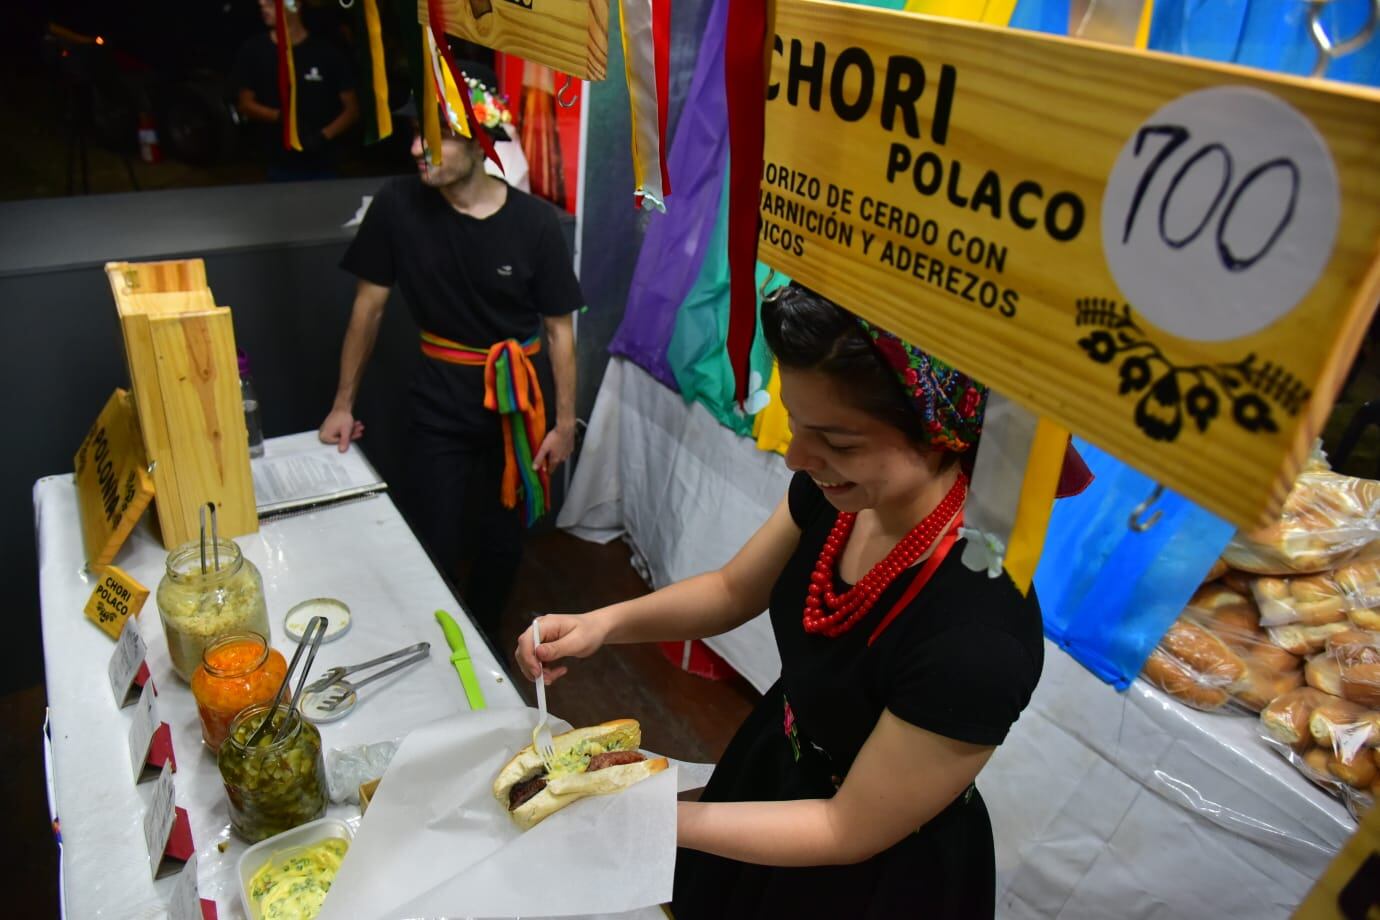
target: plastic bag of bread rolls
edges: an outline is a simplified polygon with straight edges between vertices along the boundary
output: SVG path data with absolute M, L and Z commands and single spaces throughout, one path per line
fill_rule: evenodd
M 1310 779 L 1342 797 L 1355 816 L 1373 805 L 1375 792 L 1380 791 L 1380 713 L 1331 695 L 1311 685 L 1294 690 L 1275 699 L 1260 713 L 1264 738 Z M 1316 661 L 1310 661 L 1310 685 L 1316 673 Z
M 1302 659 L 1269 642 L 1267 634 L 1260 628 L 1258 614 L 1250 598 L 1220 585 L 1210 584 L 1200 588 L 1148 658 L 1142 673 L 1148 681 L 1191 707 L 1207 711 L 1217 710 L 1232 702 L 1251 712 L 1258 712 L 1278 696 L 1303 685 Z
M 1352 629 L 1335 635 L 1329 639 L 1326 654 L 1327 663 L 1317 666 L 1320 671 L 1335 672 L 1337 695 L 1350 702 L 1380 710 L 1380 633 Z
M 1258 577 L 1252 584 L 1252 592 L 1260 612 L 1261 626 L 1272 627 L 1298 623 L 1308 626 L 1318 626 L 1345 622 L 1351 604 L 1343 589 L 1330 574 L 1322 573 L 1313 575 L 1284 578 L 1273 576 Z
M 1231 568 L 1262 575 L 1285 575 L 1318 573 L 1343 565 L 1359 555 L 1368 558 L 1370 546 L 1380 537 L 1380 482 L 1344 476 L 1314 465 L 1301 474 L 1285 503 L 1280 519 L 1254 532 L 1236 534 L 1222 556 Z

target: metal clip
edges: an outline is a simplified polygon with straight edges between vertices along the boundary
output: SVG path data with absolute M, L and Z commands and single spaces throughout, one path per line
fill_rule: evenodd
M 1317 52 L 1317 56 L 1311 76 L 1315 78 L 1323 77 L 1330 63 L 1365 46 L 1372 38 L 1380 21 L 1380 0 L 1370 0 L 1366 24 L 1352 37 L 1336 42 L 1328 34 L 1321 21 L 1322 11 L 1331 0 L 1305 0 L 1308 6 L 1307 15 L 1310 37 Z
M 1146 532 L 1158 522 L 1163 516 L 1162 510 L 1156 510 L 1148 519 L 1140 520 L 1158 500 L 1162 497 L 1165 490 L 1165 486 L 1157 484 L 1149 497 L 1134 508 L 1129 518 L 1128 524 L 1131 530 L 1140 533 Z
M 567 91 L 575 87 L 576 83 L 575 79 L 569 74 L 563 74 L 564 81 L 557 90 L 556 97 L 557 104 L 562 108 L 568 109 L 573 107 L 578 100 L 578 95 L 571 95 L 567 96 Z

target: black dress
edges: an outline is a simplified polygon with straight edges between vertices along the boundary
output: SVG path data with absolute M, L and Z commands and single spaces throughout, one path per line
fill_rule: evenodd
M 962 541 L 956 544 L 917 597 L 868 647 L 871 632 L 904 592 L 911 576 L 898 578 L 863 620 L 837 639 L 805 633 L 801 619 L 808 580 L 837 513 L 807 475 L 798 473 L 790 486 L 789 507 L 803 537 L 771 592 L 771 615 L 783 673 L 733 738 L 704 792 L 701 801 L 776 801 L 831 797 L 885 708 L 911 724 L 958 741 L 998 746 L 1031 697 L 1043 665 L 1041 614 L 1034 594 L 1024 598 L 1006 576 L 993 580 L 962 565 Z M 672 908 L 677 920 L 749 917 L 981 918 L 994 914 L 995 880 L 992 829 L 982 798 L 972 786 L 937 816 L 892 848 L 854 866 L 779 868 L 747 864 L 685 849 L 679 849 Z M 788 704 L 794 723 L 793 735 L 785 731 Z

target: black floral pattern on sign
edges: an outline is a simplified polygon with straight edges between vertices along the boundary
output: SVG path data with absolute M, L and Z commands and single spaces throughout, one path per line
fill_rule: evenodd
M 1169 359 L 1135 322 L 1129 305 L 1105 298 L 1086 298 L 1077 300 L 1076 325 L 1096 327 L 1077 342 L 1089 359 L 1104 366 L 1118 363 L 1119 395 L 1140 394 L 1132 414 L 1137 425 L 1150 439 L 1171 442 L 1179 437 L 1188 421 L 1202 434 L 1219 418 L 1227 418 L 1247 432 L 1278 432 L 1277 412 L 1295 416 L 1311 397 L 1311 391 L 1281 365 L 1268 361 L 1260 363 L 1253 352 L 1236 363 L 1209 365 L 1179 365 Z

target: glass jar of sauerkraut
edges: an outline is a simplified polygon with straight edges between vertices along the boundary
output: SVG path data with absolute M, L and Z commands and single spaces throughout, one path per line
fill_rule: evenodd
M 166 572 L 157 589 L 157 603 L 173 667 L 181 678 L 189 682 L 202 659 L 204 649 L 212 640 L 227 634 L 250 631 L 258 633 L 270 642 L 270 629 L 261 576 L 253 563 L 243 557 L 234 540 L 223 539 L 213 546 L 208 543 L 204 553 L 200 542 L 187 543 L 168 554 Z

